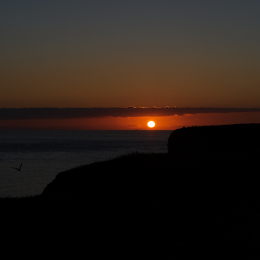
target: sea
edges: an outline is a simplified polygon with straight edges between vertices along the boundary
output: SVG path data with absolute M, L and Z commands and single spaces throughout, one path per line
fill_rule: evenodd
M 137 152 L 152 153 L 163 153 L 167 152 L 167 142 L 172 130 L 97 130 L 0 130 L 0 197 L 24 197 L 37 195 L 41 194 L 47 184 L 53 181 L 58 173 L 83 165 L 115 158 L 124 155 Z M 21 171 L 14 168 L 19 168 L 22 163 Z

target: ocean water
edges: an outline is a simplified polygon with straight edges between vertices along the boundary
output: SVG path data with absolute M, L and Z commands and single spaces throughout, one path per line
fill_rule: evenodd
M 16 197 L 36 195 L 41 193 L 48 183 L 52 181 L 58 173 L 78 166 L 100 161 L 111 159 L 122 155 L 134 152 L 167 152 L 167 141 L 172 131 L 160 131 L 156 130 L 138 131 L 92 131 L 70 130 L 0 130 L 0 197 Z M 18 167 L 23 163 L 21 171 L 14 170 L 12 167 Z

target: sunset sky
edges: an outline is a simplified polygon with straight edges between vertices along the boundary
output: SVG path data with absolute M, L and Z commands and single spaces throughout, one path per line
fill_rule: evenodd
M 260 0 L 131 0 L 127 1 L 117 0 L 43 0 L 0 0 L 0 108 L 107 108 L 116 107 L 125 108 L 130 106 L 139 107 L 168 107 L 260 108 Z M 260 112 L 216 113 L 212 114 L 204 113 L 164 116 L 108 116 L 85 118 L 26 118 L 20 119 L 0 118 L 0 129 L 24 128 L 105 129 L 146 129 L 148 120 L 153 120 L 157 123 L 155 129 L 172 129 L 183 126 L 194 125 L 246 123 L 260 123 Z

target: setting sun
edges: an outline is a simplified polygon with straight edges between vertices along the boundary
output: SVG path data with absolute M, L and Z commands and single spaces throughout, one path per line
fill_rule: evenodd
M 148 127 L 153 128 L 155 126 L 155 122 L 154 121 L 150 121 L 147 123 Z

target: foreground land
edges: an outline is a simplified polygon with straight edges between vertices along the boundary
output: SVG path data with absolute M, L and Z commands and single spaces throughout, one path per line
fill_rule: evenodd
M 1 199 L 0 204 L 2 211 L 1 215 L 3 226 L 7 228 L 6 240 L 14 238 L 20 242 L 21 248 L 36 247 L 42 254 L 62 256 L 84 254 L 85 258 L 94 259 L 102 259 L 106 257 L 121 259 L 135 258 L 140 259 L 186 259 L 197 256 L 204 259 L 211 259 L 217 256 L 226 259 L 260 259 L 260 191 L 258 178 L 259 172 L 259 150 L 251 145 L 249 150 L 223 148 L 222 153 L 217 150 L 197 150 L 193 147 L 188 150 L 183 148 L 181 153 L 172 152 L 165 154 L 143 154 L 137 153 L 124 156 L 111 160 L 78 167 L 58 174 L 54 181 L 47 186 L 41 195 L 33 197 L 14 199 Z

